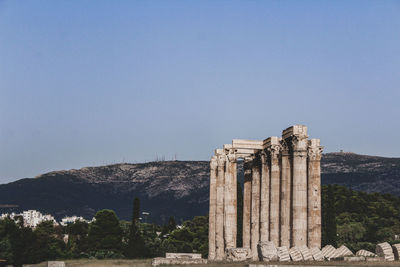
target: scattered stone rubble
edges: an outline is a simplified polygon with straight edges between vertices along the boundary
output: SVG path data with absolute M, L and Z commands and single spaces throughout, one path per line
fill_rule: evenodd
M 336 248 L 331 245 L 326 245 L 321 251 L 324 257 L 328 260 L 333 259 L 336 252 Z
M 318 247 L 314 247 L 310 249 L 310 253 L 312 254 L 314 260 L 317 261 L 324 261 L 325 259 L 325 258 L 321 251 Z
M 313 256 L 311 255 L 310 250 L 305 246 L 303 246 L 299 248 L 300 251 L 304 261 L 311 261 L 313 260 Z
M 251 251 L 249 248 L 231 248 L 226 250 L 226 260 L 234 262 L 251 260 L 252 256 Z
M 375 253 L 362 249 L 356 252 L 357 257 L 358 256 L 369 257 L 377 257 L 377 255 Z
M 289 251 L 290 256 L 293 262 L 294 261 L 302 261 L 303 259 L 303 258 L 299 249 L 295 246 L 296 247 L 292 247 Z
M 280 262 L 286 262 L 290 261 L 290 255 L 288 250 L 286 246 L 281 246 L 283 247 L 278 247 L 277 250 L 278 258 Z
M 152 266 L 167 265 L 186 265 L 203 264 L 207 264 L 207 260 L 201 258 L 201 254 L 191 253 L 166 253 L 166 257 L 164 258 L 161 257 L 153 258 L 152 262 Z
M 260 261 L 269 262 L 282 262 L 319 261 L 327 260 L 353 262 L 374 261 L 389 261 L 400 260 L 400 244 L 394 244 L 392 247 L 388 242 L 381 243 L 376 245 L 376 254 L 372 252 L 363 249 L 354 254 L 350 249 L 343 245 L 336 249 L 331 245 L 327 245 L 320 250 L 317 246 L 310 249 L 304 246 L 300 247 L 295 246 L 289 249 L 285 246 L 275 247 L 274 243 L 270 241 L 258 242 L 258 253 Z M 195 264 L 206 264 L 207 260 L 201 258 L 201 254 L 187 253 L 166 253 L 166 258 L 153 258 L 152 266 L 178 264 L 194 265 Z M 226 250 L 226 260 L 231 262 L 250 261 L 254 260 L 253 255 L 250 248 L 231 248 Z M 272 265 L 249 264 L 246 266 L 257 266 L 255 267 L 267 266 L 272 267 Z
M 263 261 L 274 261 L 278 260 L 278 253 L 277 249 L 274 244 L 274 243 L 270 241 L 265 241 L 267 242 L 259 242 L 258 247 L 259 258 Z
M 337 249 L 336 249 L 335 253 L 332 258 L 336 259 L 343 258 L 347 256 L 354 256 L 354 255 L 351 250 L 349 250 L 346 246 L 342 245 L 342 246 Z

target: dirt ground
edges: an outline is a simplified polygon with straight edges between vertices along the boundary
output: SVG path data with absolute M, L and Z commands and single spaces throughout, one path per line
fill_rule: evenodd
M 151 267 L 151 259 L 137 260 L 97 260 L 81 259 L 79 260 L 66 260 L 65 262 L 67 267 L 76 267 L 80 266 L 85 267 Z M 390 262 L 354 262 L 333 261 L 329 262 L 291 262 L 287 263 L 273 262 L 259 262 L 254 264 L 270 265 L 271 267 L 276 265 L 289 266 L 287 265 L 296 266 L 339 266 L 366 266 L 370 267 L 395 266 L 400 266 L 400 261 Z M 211 263 L 207 264 L 195 265 L 195 267 L 245 267 L 247 263 L 241 262 L 239 263 Z M 189 267 L 189 265 L 165 265 L 171 267 Z M 36 267 L 47 267 L 47 263 L 41 263 L 43 264 L 33 265 Z
M 83 266 L 84 267 L 104 267 L 108 266 L 115 267 L 151 267 L 151 259 L 147 259 L 145 260 L 66 260 L 66 266 L 71 267 Z M 339 261 L 337 262 L 332 261 L 330 262 L 300 262 L 282 263 L 276 262 L 264 263 L 260 262 L 257 264 L 274 265 L 279 265 L 308 266 L 367 266 L 371 267 L 376 266 L 382 267 L 383 266 L 400 266 L 400 262 L 355 262 L 357 263 Z M 195 265 L 198 267 L 217 267 L 221 266 L 226 267 L 243 267 L 247 264 L 242 262 L 240 263 L 211 263 L 204 265 Z M 173 267 L 188 267 L 188 265 L 167 265 Z

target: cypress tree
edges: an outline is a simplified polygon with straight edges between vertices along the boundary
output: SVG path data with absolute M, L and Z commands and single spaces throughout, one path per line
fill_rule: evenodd
M 328 185 L 327 196 L 327 203 L 325 213 L 326 214 L 325 218 L 325 222 L 324 224 L 326 228 L 325 231 L 325 240 L 326 244 L 330 244 L 331 245 L 336 246 L 337 236 L 336 214 L 335 207 L 335 197 L 333 187 L 332 185 Z
M 128 240 L 128 244 L 126 248 L 125 255 L 128 258 L 143 258 L 147 256 L 147 250 L 145 246 L 145 243 L 140 231 L 139 227 L 140 205 L 140 200 L 136 197 L 133 202 L 133 213 L 132 220 L 130 228 Z
M 172 215 L 169 219 L 167 227 L 168 231 L 169 232 L 170 232 L 176 229 L 176 224 L 175 220 L 173 216 Z
M 139 198 L 135 198 L 133 202 L 133 209 L 132 222 L 134 221 L 138 221 L 140 216 L 140 202 Z

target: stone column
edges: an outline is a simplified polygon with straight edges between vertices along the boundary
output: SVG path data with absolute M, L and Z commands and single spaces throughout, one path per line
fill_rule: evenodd
M 267 155 L 266 151 L 261 151 L 261 182 L 260 199 L 261 197 L 260 204 L 260 241 L 269 241 L 269 225 L 270 191 L 270 174 Z
M 217 203 L 217 187 L 216 183 L 217 177 L 217 158 L 218 157 L 214 156 L 211 158 L 210 165 L 210 185 L 209 208 L 209 250 L 208 259 L 210 260 L 214 260 L 216 255 L 215 254 L 216 251 L 215 236 L 216 207 Z
M 236 242 L 237 220 L 237 185 L 235 180 L 236 178 L 236 158 L 235 154 L 230 150 L 227 155 L 224 191 L 224 226 L 225 248 L 227 249 L 236 247 Z
M 272 144 L 268 149 L 270 156 L 270 176 L 271 180 L 270 203 L 270 239 L 276 246 L 280 246 L 280 236 L 279 238 L 280 230 L 280 170 L 279 161 L 280 145 L 276 144 Z
M 251 224 L 251 209 L 252 187 L 252 164 L 251 159 L 247 158 L 245 158 L 244 163 L 244 182 L 243 205 L 243 228 L 242 232 L 243 244 L 243 248 L 250 248 L 250 242 L 251 238 L 250 234 Z
M 224 242 L 224 187 L 225 171 L 226 155 L 220 154 L 217 158 L 217 165 L 218 163 L 217 171 L 218 169 L 217 176 L 217 181 L 216 183 L 217 187 L 216 192 L 217 190 L 217 195 L 216 202 L 217 200 L 216 211 L 216 228 L 215 226 L 216 234 L 216 253 L 215 260 L 224 260 L 224 249 L 225 251 Z
M 251 244 L 252 260 L 258 260 L 258 253 L 257 246 L 259 241 L 260 233 L 259 225 L 260 213 L 260 160 L 259 156 L 255 156 L 252 163 L 252 190 L 251 213 Z
M 301 130 L 297 128 L 292 138 L 293 154 L 293 166 L 292 205 L 292 214 L 293 218 L 292 227 L 292 246 L 302 247 L 303 246 L 307 246 L 307 146 L 308 146 L 306 130 L 308 129 L 304 126 Z
M 320 139 L 312 139 L 309 141 L 308 154 L 308 245 L 310 248 L 315 247 L 321 248 L 321 181 L 321 177 L 320 162 L 323 148 L 320 144 Z
M 291 247 L 291 185 L 291 159 L 289 155 L 289 147 L 286 140 L 282 140 L 281 143 L 282 147 L 281 158 L 281 181 L 280 204 L 280 246 L 285 246 L 289 248 Z

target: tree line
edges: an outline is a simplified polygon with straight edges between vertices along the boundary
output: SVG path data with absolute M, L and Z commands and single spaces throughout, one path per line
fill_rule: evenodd
M 136 197 L 133 202 L 132 221 L 120 221 L 113 210 L 102 210 L 97 212 L 94 221 L 90 223 L 77 221 L 66 226 L 53 225 L 51 221 L 43 222 L 34 229 L 24 226 L 21 217 L 17 221 L 7 218 L 0 220 L 0 259 L 4 259 L 18 267 L 24 263 L 36 263 L 48 260 L 80 258 L 146 258 L 164 256 L 166 252 L 176 252 L 201 253 L 205 259 L 208 255 L 208 216 L 197 216 L 178 227 L 173 216 L 165 225 L 140 222 L 140 201 Z M 344 244 L 354 251 L 361 249 L 374 251 L 376 243 L 386 241 L 391 243 L 400 242 L 395 238 L 400 232 L 400 198 L 389 194 L 357 192 L 343 186 L 335 185 L 322 186 L 322 245 L 330 244 L 336 246 Z M 237 246 L 241 248 L 242 209 L 243 199 L 240 184 L 238 184 L 238 241 Z

